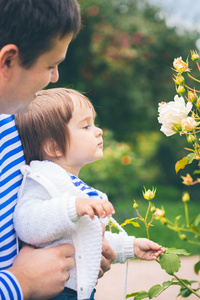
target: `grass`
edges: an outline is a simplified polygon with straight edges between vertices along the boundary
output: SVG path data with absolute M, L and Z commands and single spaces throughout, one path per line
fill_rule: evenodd
M 154 226 L 151 226 L 149 230 L 150 235 L 150 239 L 158 243 L 164 247 L 168 247 L 169 248 L 174 247 L 178 249 L 184 249 L 188 252 L 194 255 L 200 254 L 200 246 L 198 245 L 191 244 L 186 241 L 181 240 L 176 232 L 169 229 L 165 225 L 161 224 L 159 220 L 154 220 L 153 223 Z M 181 200 L 180 201 L 174 200 L 175 201 L 164 199 L 157 204 L 156 197 L 154 202 L 155 206 L 161 208 L 161 206 L 164 206 L 165 212 L 165 217 L 173 222 L 176 217 L 181 215 L 180 223 L 185 223 L 185 219 L 184 206 Z M 133 218 L 137 216 L 135 211 L 133 208 L 133 201 L 130 200 L 126 201 L 122 201 L 115 202 L 115 209 L 116 213 L 113 217 L 121 224 L 127 219 Z M 126 225 L 124 228 L 129 235 L 133 235 L 136 237 L 147 237 L 144 224 L 139 221 L 140 226 L 141 227 L 137 228 L 130 224 Z M 196 216 L 199 212 L 199 206 L 198 202 L 189 201 L 189 218 L 191 219 Z M 138 210 L 142 216 L 145 216 L 148 204 L 148 201 L 144 199 L 136 200 L 139 206 Z M 194 235 L 191 235 L 189 239 L 194 240 Z

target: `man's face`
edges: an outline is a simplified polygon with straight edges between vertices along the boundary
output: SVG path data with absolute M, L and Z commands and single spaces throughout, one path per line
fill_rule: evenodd
M 0 102 L 0 106 L 1 108 L 0 113 L 7 113 L 12 114 L 18 112 L 24 112 L 29 103 L 34 99 L 36 92 L 42 89 L 50 83 L 54 83 L 58 81 L 59 76 L 58 69 L 58 65 L 65 59 L 68 47 L 70 42 L 72 38 L 72 34 L 71 34 L 61 39 L 56 38 L 54 43 L 54 47 L 49 51 L 41 55 L 33 65 L 28 69 L 23 68 L 18 62 L 13 69 L 12 75 L 9 79 L 8 86 L 4 100 Z

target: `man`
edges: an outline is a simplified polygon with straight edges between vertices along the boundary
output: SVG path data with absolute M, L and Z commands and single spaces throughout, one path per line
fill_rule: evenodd
M 0 118 L 0 216 L 0 299 L 45 299 L 53 297 L 63 290 L 65 281 L 69 279 L 69 270 L 75 265 L 72 256 L 75 250 L 72 246 L 67 244 L 48 249 L 34 249 L 28 246 L 23 247 L 17 256 L 17 242 L 13 226 L 13 211 L 16 203 L 18 187 L 21 183 L 21 176 L 19 169 L 24 163 L 24 157 L 21 143 L 15 125 L 13 115 L 4 115 L 10 113 L 23 112 L 38 90 L 42 89 L 50 83 L 58 81 L 58 66 L 65 58 L 68 46 L 71 41 L 80 30 L 81 24 L 79 8 L 76 0 L 0 0 Z M 115 258 L 115 254 L 107 243 L 103 240 L 103 252 L 100 276 L 110 268 L 110 264 Z

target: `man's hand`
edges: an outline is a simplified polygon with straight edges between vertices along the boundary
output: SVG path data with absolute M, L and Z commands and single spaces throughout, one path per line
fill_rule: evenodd
M 105 230 L 105 225 L 102 223 L 101 222 L 102 226 L 103 233 L 102 246 L 102 252 L 101 265 L 99 273 L 99 278 L 101 278 L 104 274 L 106 272 L 109 270 L 110 270 L 112 262 L 116 259 L 116 254 L 114 250 L 112 249 L 107 241 L 104 236 Z
M 134 254 L 137 258 L 145 260 L 154 260 L 158 258 L 158 256 L 162 254 L 165 250 L 161 246 L 154 242 L 145 238 L 135 238 L 134 241 Z
M 65 283 L 69 278 L 69 270 L 74 266 L 75 262 L 73 258 L 71 257 L 74 253 L 74 246 L 67 244 L 62 245 L 46 249 L 35 249 L 29 246 L 24 246 L 18 255 L 14 262 L 12 267 L 7 270 L 12 272 L 18 280 L 23 292 L 24 300 L 29 299 L 45 299 L 54 297 L 61 292 L 64 288 Z

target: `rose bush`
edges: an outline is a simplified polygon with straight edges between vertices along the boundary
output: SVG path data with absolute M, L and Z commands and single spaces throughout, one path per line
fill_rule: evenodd
M 175 168 L 176 172 L 184 168 L 195 160 L 198 160 L 198 168 L 200 165 L 200 146 L 199 142 L 200 126 L 200 96 L 198 96 L 199 91 L 185 83 L 185 79 L 183 73 L 187 74 L 189 78 L 199 83 L 200 81 L 191 75 L 191 69 L 189 66 L 188 58 L 185 63 L 181 57 L 175 59 L 173 64 L 175 72 L 174 79 L 177 95 L 175 95 L 174 100 L 167 103 L 163 102 L 159 103 L 158 112 L 158 121 L 161 125 L 161 131 L 168 137 L 178 133 L 186 136 L 188 142 L 192 145 L 192 149 L 186 148 L 190 153 L 175 164 Z M 133 208 L 136 209 L 137 217 L 126 220 L 122 225 L 132 224 L 133 226 L 138 227 L 140 222 L 144 224 L 148 238 L 150 238 L 149 230 L 153 223 L 154 219 L 158 220 L 169 229 L 177 232 L 179 238 L 183 241 L 200 246 L 200 215 L 197 211 L 197 215 L 190 221 L 189 214 L 189 209 L 188 204 L 190 200 L 190 196 L 187 192 L 183 194 L 182 201 L 185 211 L 185 217 L 183 222 L 180 215 L 176 216 L 175 221 L 168 218 L 164 207 L 156 208 L 151 200 L 155 197 L 156 188 L 151 191 L 145 189 L 142 196 L 149 202 L 145 216 L 140 215 L 138 203 L 134 200 Z M 190 255 L 183 249 L 166 248 L 165 253 L 161 254 L 160 258 L 157 260 L 162 268 L 171 276 L 173 280 L 165 282 L 161 285 L 157 284 L 147 291 L 135 292 L 126 296 L 126 298 L 132 298 L 138 300 L 147 298 L 151 299 L 159 295 L 173 284 L 181 286 L 179 296 L 188 297 L 192 294 L 199 298 L 200 283 L 192 280 L 184 279 L 179 278 L 175 273 L 179 270 L 181 263 L 178 255 Z M 200 177 L 194 180 L 189 173 L 185 176 L 181 176 L 184 184 L 188 186 L 200 183 Z M 198 62 L 199 56 L 196 51 L 191 51 L 191 60 L 195 62 L 199 71 L 200 69 Z M 195 273 L 198 274 L 200 270 L 200 260 L 194 266 Z M 200 170 L 196 170 L 194 174 L 200 174 Z M 197 286 L 192 285 L 197 283 Z

